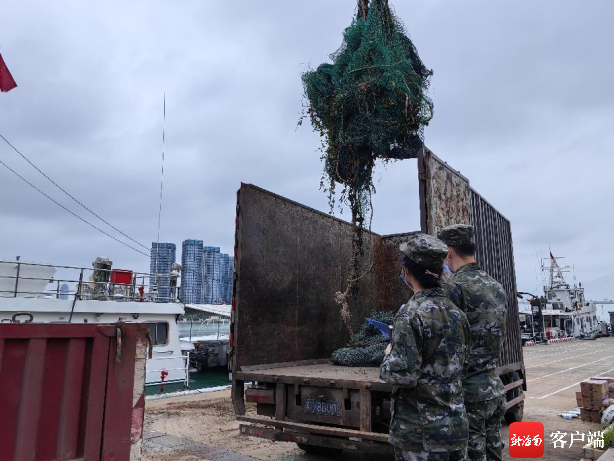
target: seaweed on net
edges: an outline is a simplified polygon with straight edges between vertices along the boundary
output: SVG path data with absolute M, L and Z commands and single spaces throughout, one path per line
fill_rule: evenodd
M 433 117 L 433 104 L 426 94 L 432 73 L 422 62 L 414 45 L 406 34 L 403 24 L 394 14 L 387 0 L 358 0 L 357 16 L 344 32 L 342 46 L 330 56 L 332 63 L 324 63 L 302 75 L 308 114 L 313 127 L 321 135 L 324 170 L 321 186 L 329 195 L 331 210 L 335 207 L 335 184 L 340 184 L 342 189 L 339 201 L 349 206 L 354 227 L 353 250 L 348 287 L 338 301 L 345 310 L 346 327 L 350 330 L 350 313 L 343 302 L 348 294 L 356 295 L 356 284 L 362 271 L 361 264 L 365 249 L 363 232 L 372 215 L 371 196 L 375 191 L 372 175 L 376 159 L 389 161 L 416 157 L 423 144 L 423 129 Z

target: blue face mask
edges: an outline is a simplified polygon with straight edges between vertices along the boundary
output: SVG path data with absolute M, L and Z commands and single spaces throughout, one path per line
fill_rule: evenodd
M 401 269 L 400 275 L 400 279 L 405 283 L 407 287 L 414 291 L 414 289 L 412 285 L 407 281 L 405 276 L 404 273 L 403 269 Z
M 452 271 L 450 269 L 448 265 L 444 264 L 443 265 L 443 269 L 445 273 L 452 274 Z

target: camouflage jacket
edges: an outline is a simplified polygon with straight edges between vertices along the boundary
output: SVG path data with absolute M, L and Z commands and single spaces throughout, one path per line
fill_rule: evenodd
M 466 448 L 468 434 L 468 424 L 463 400 L 462 379 L 470 349 L 470 329 L 465 314 L 446 298 L 444 290 L 440 288 L 424 290 L 413 296 L 408 303 L 404 304 L 395 316 L 391 340 L 392 350 L 383 360 L 380 370 L 380 379 L 394 386 L 392 396 L 392 417 L 389 440 L 392 445 L 405 450 L 420 451 L 450 451 Z
M 486 401 L 505 395 L 504 387 L 496 371 L 497 361 L 502 351 L 506 328 L 507 297 L 501 285 L 481 269 L 478 263 L 471 263 L 463 266 L 453 274 L 446 286 L 448 296 L 466 315 L 470 324 L 472 335 L 472 348 L 469 360 L 468 370 L 463 380 L 465 402 L 477 402 Z

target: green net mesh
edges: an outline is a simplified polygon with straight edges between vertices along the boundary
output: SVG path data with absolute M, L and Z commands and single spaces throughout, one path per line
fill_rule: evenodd
M 333 364 L 338 365 L 355 367 L 364 366 L 379 366 L 384 358 L 384 353 L 389 340 L 385 338 L 379 330 L 366 321 L 352 338 L 347 347 L 336 350 L 332 355 L 331 360 Z M 371 318 L 391 325 L 396 312 L 375 312 L 371 314 Z
M 432 72 L 424 66 L 412 42 L 406 35 L 401 21 L 394 16 L 387 0 L 358 0 L 358 15 L 344 33 L 342 46 L 331 57 L 332 63 L 321 64 L 317 69 L 306 72 L 302 77 L 307 103 L 307 112 L 315 130 L 319 132 L 323 141 L 324 174 L 321 186 L 329 195 L 331 210 L 335 205 L 335 183 L 343 185 L 339 201 L 348 205 L 352 213 L 351 220 L 354 225 L 353 256 L 346 294 L 356 296 L 356 282 L 366 270 L 361 268 L 364 251 L 363 229 L 371 226 L 366 224 L 366 217 L 372 215 L 371 196 L 375 191 L 372 177 L 374 164 L 378 158 L 385 161 L 415 157 L 423 145 L 422 134 L 433 114 L 433 106 L 426 94 Z
M 307 110 L 313 126 L 321 135 L 324 141 L 325 176 L 330 180 L 324 187 L 329 192 L 332 206 L 336 182 L 344 185 L 341 199 L 350 205 L 355 225 L 364 226 L 366 215 L 371 212 L 369 195 L 374 191 L 372 173 L 375 159 L 391 160 L 415 157 L 422 144 L 422 131 L 432 117 L 434 107 L 426 94 L 432 72 L 423 65 L 411 40 L 406 36 L 403 25 L 393 14 L 386 0 L 359 0 L 358 16 L 344 32 L 343 44 L 338 51 L 331 55 L 332 64 L 321 64 L 317 69 L 304 73 L 302 77 L 308 106 Z

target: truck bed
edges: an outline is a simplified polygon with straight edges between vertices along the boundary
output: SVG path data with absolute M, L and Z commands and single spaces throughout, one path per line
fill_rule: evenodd
M 379 378 L 379 367 L 348 367 L 333 365 L 327 360 L 316 360 L 314 361 L 302 361 L 250 366 L 244 366 L 241 371 L 237 373 L 237 378 L 246 381 L 259 381 L 278 382 L 290 384 L 307 384 L 319 386 L 328 386 L 355 389 L 366 389 L 390 391 L 391 387 Z

